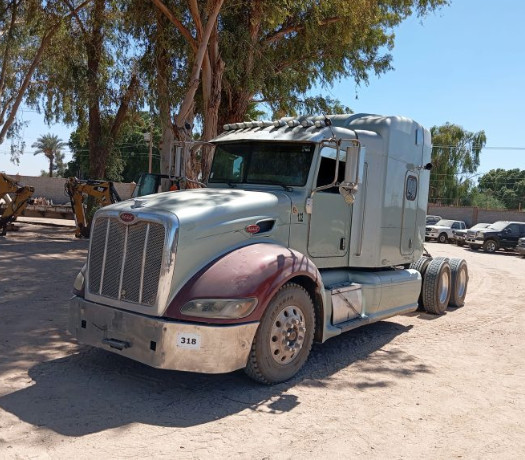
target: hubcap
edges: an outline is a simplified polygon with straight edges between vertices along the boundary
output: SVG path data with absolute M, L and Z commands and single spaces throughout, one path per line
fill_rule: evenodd
M 445 302 L 446 302 L 448 296 L 449 288 L 449 273 L 445 271 L 442 273 L 441 280 L 439 294 L 439 299 L 441 304 Z
M 494 252 L 495 250 L 495 243 L 493 241 L 489 241 L 487 244 L 487 250 L 490 252 Z
M 303 313 L 299 307 L 295 306 L 287 306 L 280 312 L 274 321 L 271 330 L 271 336 L 270 347 L 273 359 L 280 364 L 287 364 L 291 362 L 296 358 L 303 346 L 306 332 L 304 317 Z

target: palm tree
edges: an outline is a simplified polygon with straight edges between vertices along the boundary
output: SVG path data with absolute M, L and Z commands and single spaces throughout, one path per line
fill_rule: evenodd
M 48 158 L 49 162 L 49 177 L 52 177 L 53 172 L 56 163 L 63 159 L 63 155 L 61 149 L 68 144 L 64 142 L 55 135 L 48 134 L 42 136 L 38 138 L 36 142 L 32 144 L 32 147 L 38 149 L 34 152 L 34 156 L 35 155 L 42 153 Z

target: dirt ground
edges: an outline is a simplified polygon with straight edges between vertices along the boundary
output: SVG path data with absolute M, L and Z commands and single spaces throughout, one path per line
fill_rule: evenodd
M 206 375 L 156 370 L 104 351 L 78 345 L 66 331 L 68 304 L 73 281 L 87 253 L 87 242 L 74 239 L 72 229 L 21 224 L 21 230 L 0 240 L 0 458 L 49 458 L 53 459 L 132 458 L 208 459 L 233 457 L 242 459 L 339 458 L 421 459 L 480 458 L 525 458 L 525 259 L 510 253 L 487 254 L 430 242 L 426 248 L 435 256 L 464 257 L 469 264 L 470 280 L 466 305 L 438 317 L 419 312 L 391 319 L 344 334 L 314 347 L 308 364 L 293 381 L 270 387 L 254 384 L 241 371 L 224 375 Z

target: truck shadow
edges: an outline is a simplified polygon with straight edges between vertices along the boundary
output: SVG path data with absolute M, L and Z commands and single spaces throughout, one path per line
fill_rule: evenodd
M 418 359 L 394 347 L 381 348 L 399 335 L 408 332 L 411 328 L 392 322 L 379 322 L 332 339 L 321 346 L 315 345 L 308 362 L 301 372 L 291 381 L 273 386 L 263 386 L 250 381 L 242 371 L 219 375 L 209 375 L 157 370 L 108 352 L 84 346 L 76 353 L 66 357 L 37 364 L 28 371 L 33 382 L 31 386 L 0 397 L 0 407 L 26 422 L 39 427 L 45 427 L 66 436 L 81 436 L 135 423 L 174 427 L 188 427 L 202 424 L 247 410 L 277 414 L 292 411 L 301 403 L 298 395 L 300 387 L 325 387 L 331 391 L 363 392 L 392 385 L 401 378 L 413 378 L 418 374 L 432 371 Z

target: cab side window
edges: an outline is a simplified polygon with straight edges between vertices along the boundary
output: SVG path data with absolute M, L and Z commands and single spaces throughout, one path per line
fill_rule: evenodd
M 510 235 L 514 236 L 518 236 L 520 233 L 520 229 L 518 224 L 509 224 L 506 229 L 509 233 Z
M 326 157 L 322 157 L 317 178 L 316 187 L 320 187 L 332 183 L 334 179 L 335 175 L 336 160 Z M 337 182 L 342 182 L 344 179 L 345 162 L 340 160 L 339 165 L 338 177 Z M 334 193 L 338 193 L 338 187 L 331 187 L 331 188 L 323 190 L 320 192 Z

